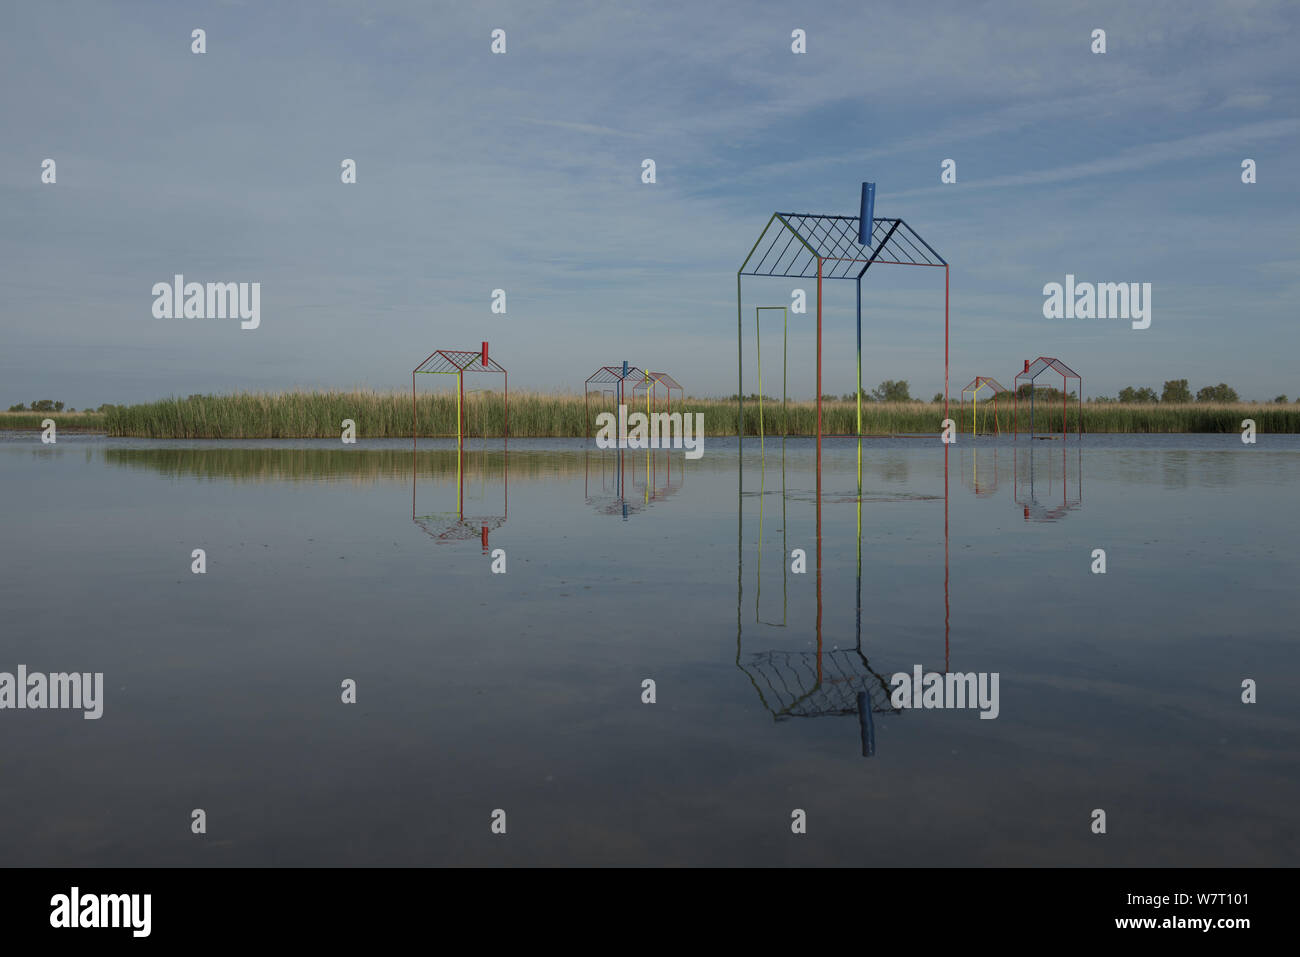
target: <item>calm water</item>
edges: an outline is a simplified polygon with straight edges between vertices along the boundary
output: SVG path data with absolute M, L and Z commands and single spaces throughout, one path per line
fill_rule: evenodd
M 461 463 L 446 443 L 366 442 L 149 442 L 63 435 L 56 446 L 0 433 L 0 500 L 4 501 L 0 670 L 104 672 L 104 717 L 92 722 L 71 711 L 0 710 L 0 861 L 14 865 L 435 864 L 1250 865 L 1295 863 L 1300 796 L 1300 661 L 1295 638 L 1300 441 L 1270 435 L 1247 447 L 1234 436 L 1092 436 L 1068 443 L 961 439 L 946 455 L 937 439 L 873 440 L 857 443 L 827 441 L 819 476 L 810 440 L 745 441 L 709 439 L 699 462 L 669 452 L 602 452 L 575 442 L 519 441 L 470 450 Z M 982 721 L 975 710 L 894 710 L 886 684 L 919 664 L 926 671 L 998 672 L 1000 716 Z M 865 757 L 859 692 L 868 700 L 875 753 Z M 207 811 L 208 834 L 190 834 L 192 808 Z M 1258 681 L 1258 704 L 1241 703 L 1243 679 Z M 1090 833 L 1092 809 L 1107 811 L 1107 834 Z M 206 549 L 207 574 L 191 574 L 192 549 Z M 807 812 L 807 835 L 790 833 L 794 808 Z M 357 704 L 339 701 L 344 678 L 357 681 Z M 1106 549 L 1107 574 L 1091 574 L 1093 549 Z M 489 832 L 496 808 L 507 811 L 507 835 Z M 791 573 L 792 550 L 807 552 L 807 574 Z M 656 681 L 657 704 L 642 704 L 642 680 Z M 496 548 L 506 550 L 507 573 L 490 572 Z

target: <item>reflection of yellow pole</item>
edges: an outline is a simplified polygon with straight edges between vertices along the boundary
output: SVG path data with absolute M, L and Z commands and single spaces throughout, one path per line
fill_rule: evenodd
M 761 308 L 756 310 L 756 342 L 758 373 L 758 401 L 760 436 L 760 455 L 765 451 L 765 432 L 763 416 L 763 399 L 761 353 L 761 324 L 759 319 Z M 743 404 L 743 395 L 740 400 Z
M 458 515 L 463 511 L 462 492 L 462 428 L 461 424 L 462 404 L 463 372 L 457 371 L 457 436 L 458 442 L 457 453 L 457 493 Z
M 860 586 L 861 572 L 861 551 L 862 517 L 861 454 L 861 435 L 858 439 L 858 460 L 857 531 L 858 554 L 857 559 L 857 573 Z M 860 602 L 860 591 L 859 594 L 859 606 L 858 610 L 859 620 L 861 611 Z
M 755 602 L 755 622 L 760 622 L 760 611 L 762 576 L 761 572 L 763 523 L 765 488 L 765 455 L 760 451 L 760 482 L 757 557 L 757 576 Z M 783 554 L 782 561 L 784 566 L 785 559 Z

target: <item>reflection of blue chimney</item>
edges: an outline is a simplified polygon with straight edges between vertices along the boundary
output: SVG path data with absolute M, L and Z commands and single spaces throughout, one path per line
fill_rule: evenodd
M 858 692 L 857 701 L 862 747 L 862 756 L 866 757 L 875 756 L 875 745 L 874 724 L 872 716 L 871 703 L 869 696 L 866 692 Z
M 869 247 L 871 241 L 874 222 L 874 200 L 876 187 L 874 183 L 863 182 L 861 196 L 859 234 L 858 240 L 860 244 Z

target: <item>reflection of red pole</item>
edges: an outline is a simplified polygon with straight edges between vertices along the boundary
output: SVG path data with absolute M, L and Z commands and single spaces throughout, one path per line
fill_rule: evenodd
M 822 629 L 823 611 L 822 588 L 822 498 L 821 438 L 819 428 L 816 473 L 816 598 L 817 605 L 816 622 L 817 656 L 817 683 L 819 687 L 823 679 L 822 656 Z M 819 397 L 820 395 L 820 348 L 819 350 Z M 819 296 L 819 319 L 820 317 L 820 294 Z
M 944 580 L 945 610 L 945 673 L 949 672 L 949 642 L 950 620 L 949 589 L 949 528 L 948 524 L 949 506 L 948 471 L 948 458 L 949 446 L 945 443 L 944 450 L 944 478 L 945 484 L 944 507 L 944 545 L 945 557 Z
M 488 534 L 488 529 L 486 525 L 481 525 L 481 537 L 482 553 L 487 554 L 489 549 Z

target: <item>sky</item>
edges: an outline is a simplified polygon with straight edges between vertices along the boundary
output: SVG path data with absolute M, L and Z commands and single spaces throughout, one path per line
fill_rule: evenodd
M 477 349 L 485 339 L 513 389 L 576 391 L 594 369 L 623 362 L 673 374 L 693 396 L 728 395 L 737 391 L 736 271 L 774 210 L 857 215 L 861 182 L 877 183 L 876 216 L 903 218 L 950 263 L 950 394 L 979 374 L 1010 384 L 1025 359 L 1055 355 L 1082 374 L 1085 398 L 1187 377 L 1192 389 L 1225 381 L 1247 399 L 1298 398 L 1300 74 L 1300 6 L 1281 2 L 1013 3 L 441 3 L 425 2 L 20 3 L 0 14 L 0 407 L 48 397 L 78 408 L 199 393 L 300 388 L 409 389 L 411 369 L 435 349 Z M 903 378 L 924 399 L 943 389 L 943 270 L 874 266 L 863 283 L 863 384 Z M 260 327 L 242 330 L 238 321 L 154 318 L 152 287 L 180 272 L 188 281 L 261 283 Z M 1044 318 L 1044 285 L 1081 281 L 1151 283 L 1151 327 L 1137 331 L 1122 320 Z M 854 389 L 854 283 L 834 281 L 823 288 L 824 392 Z M 789 304 L 796 287 L 814 301 L 815 281 L 745 279 L 746 393 L 757 389 L 753 306 Z M 814 314 L 789 315 L 789 394 L 815 395 Z M 779 314 L 763 314 L 763 391 L 779 393 L 782 365 Z M 493 289 L 506 290 L 506 314 L 491 312 Z M 193 29 L 206 31 L 206 53 L 191 53 Z M 356 161 L 356 183 L 340 182 L 343 160 Z M 1242 160 L 1255 160 L 1257 182 L 1242 183 Z M 493 30 L 505 30 L 506 53 L 491 53 Z M 806 31 L 806 53 L 791 52 L 793 30 Z M 940 182 L 944 160 L 956 162 L 956 183 Z M 1092 53 L 1094 29 L 1105 29 L 1106 53 Z M 56 182 L 42 183 L 44 159 L 55 160 Z M 644 159 L 655 160 L 656 182 L 642 183 Z

